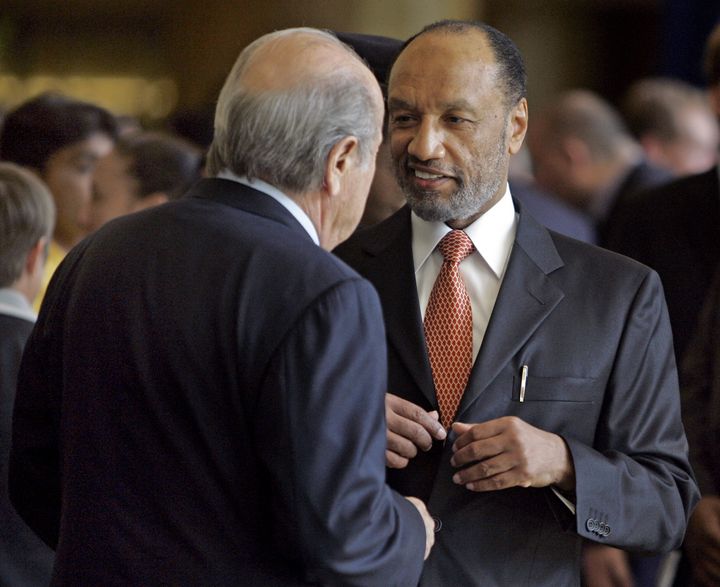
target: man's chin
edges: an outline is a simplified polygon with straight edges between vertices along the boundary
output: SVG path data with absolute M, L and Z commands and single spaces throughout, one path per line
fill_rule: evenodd
M 413 212 L 422 219 L 429 222 L 445 222 L 454 216 L 453 212 L 445 206 L 438 206 L 436 201 L 430 202 L 425 195 L 422 199 L 406 195 L 408 204 Z

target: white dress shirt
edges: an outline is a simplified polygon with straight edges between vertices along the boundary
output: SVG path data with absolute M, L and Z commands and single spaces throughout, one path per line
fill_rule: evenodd
M 36 321 L 36 315 L 31 306 L 23 294 L 16 290 L 11 288 L 0 288 L 0 314 L 20 318 L 33 323 Z
M 473 363 L 477 356 L 489 322 L 505 272 L 515 238 L 518 219 L 507 184 L 505 193 L 495 205 L 464 230 L 475 246 L 475 250 L 459 264 L 459 272 L 468 292 L 472 308 L 473 330 Z M 415 273 L 421 313 L 423 321 L 432 288 L 442 266 L 443 258 L 437 246 L 443 236 L 453 229 L 441 222 L 425 222 L 412 212 L 412 245 Z M 574 515 L 576 506 L 555 488 L 550 486 L 553 492 Z
M 228 170 L 224 170 L 217 174 L 218 178 L 234 181 L 250 187 L 271 197 L 285 207 L 302 226 L 316 244 L 319 245 L 319 236 L 315 227 L 310 218 L 300 206 L 293 200 L 276 187 L 260 179 L 250 179 L 245 176 L 238 176 Z
M 459 264 L 459 272 L 468 292 L 471 304 L 473 324 L 473 363 L 477 356 L 499 291 L 516 234 L 517 217 L 507 183 L 505 193 L 497 203 L 464 230 L 475 246 L 475 250 Z M 412 212 L 412 246 L 415 274 L 421 313 L 423 320 L 432 289 L 443 263 L 443 257 L 437 246 L 441 239 L 453 229 L 441 222 L 426 222 Z

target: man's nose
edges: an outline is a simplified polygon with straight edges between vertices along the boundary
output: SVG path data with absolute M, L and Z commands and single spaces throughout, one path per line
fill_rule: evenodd
M 445 150 L 443 142 L 444 137 L 442 131 L 431 121 L 424 120 L 417 128 L 417 131 L 408 146 L 408 153 L 420 161 L 425 161 L 444 158 L 445 154 Z

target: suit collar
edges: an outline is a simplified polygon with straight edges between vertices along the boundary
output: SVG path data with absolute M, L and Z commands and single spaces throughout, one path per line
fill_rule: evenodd
M 211 200 L 246 212 L 264 217 L 281 223 L 292 230 L 300 233 L 312 241 L 312 238 L 305 229 L 291 213 L 281 204 L 270 196 L 253 188 L 231 180 L 219 178 L 207 178 L 199 181 L 191 190 L 187 196 L 193 198 Z
M 515 240 L 503 281 L 486 333 L 458 412 L 459 419 L 509 362 L 558 304 L 565 295 L 550 278 L 550 274 L 563 266 L 563 262 L 547 229 L 540 225 L 515 201 L 519 217 Z M 389 342 L 396 350 L 422 392 L 433 406 L 437 405 L 422 327 L 412 259 L 410 210 L 407 206 L 384 222 L 358 235 L 359 245 L 369 257 L 365 274 L 375 286 L 382 299 Z

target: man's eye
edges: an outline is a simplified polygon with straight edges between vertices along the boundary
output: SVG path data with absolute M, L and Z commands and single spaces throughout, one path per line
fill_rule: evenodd
M 403 125 L 408 124 L 412 122 L 412 117 L 408 115 L 395 115 L 393 116 L 392 117 L 392 123 L 395 125 Z

